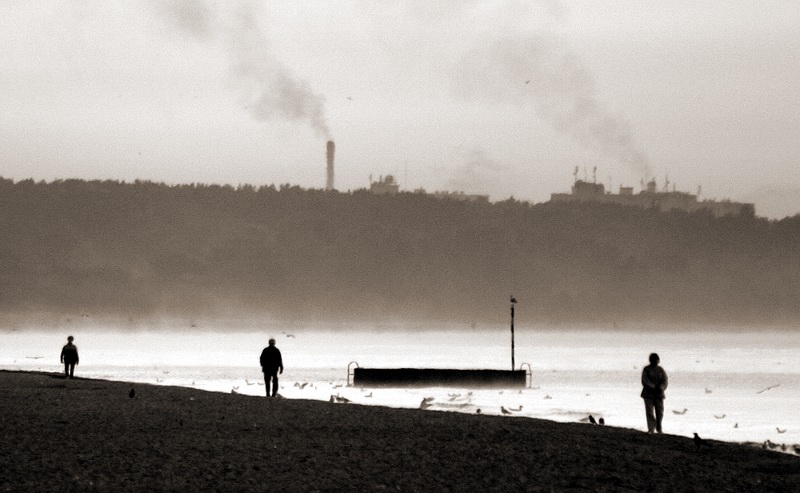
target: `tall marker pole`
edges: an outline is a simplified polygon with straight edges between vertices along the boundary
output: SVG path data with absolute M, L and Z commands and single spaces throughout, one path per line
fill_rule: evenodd
M 514 319 L 516 299 L 512 295 L 510 298 L 511 322 L 511 354 L 512 372 L 515 368 L 515 358 L 514 351 L 515 353 L 514 340 Z

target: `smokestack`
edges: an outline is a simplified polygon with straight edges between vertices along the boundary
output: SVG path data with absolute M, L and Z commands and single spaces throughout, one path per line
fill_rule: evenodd
M 335 145 L 333 141 L 329 140 L 327 143 L 327 181 L 325 191 L 334 191 L 334 167 Z

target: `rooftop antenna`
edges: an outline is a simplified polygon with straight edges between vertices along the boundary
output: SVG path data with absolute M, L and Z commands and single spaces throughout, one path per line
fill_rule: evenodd
M 575 166 L 573 174 L 574 180 L 574 182 L 577 182 L 577 176 L 579 171 L 579 167 L 577 166 Z
M 587 169 L 586 165 L 584 165 L 584 182 L 587 182 L 588 180 Z
M 595 185 L 597 182 L 597 176 L 596 174 L 597 168 L 595 165 L 593 168 L 593 181 Z
M 668 178 L 668 174 L 665 174 L 664 191 L 667 192 L 669 191 L 669 185 L 670 183 Z

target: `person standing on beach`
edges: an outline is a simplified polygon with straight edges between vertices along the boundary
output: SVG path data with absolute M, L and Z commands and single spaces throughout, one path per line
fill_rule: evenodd
M 278 377 L 278 373 L 282 374 L 284 369 L 280 350 L 275 345 L 275 339 L 269 339 L 268 346 L 263 349 L 260 358 L 260 363 L 264 376 L 267 396 L 277 397 L 278 393 L 279 384 Z
M 660 359 L 657 353 L 651 353 L 649 357 L 650 364 L 643 369 L 641 377 L 643 388 L 641 395 L 644 401 L 648 431 L 649 435 L 655 432 L 662 434 L 662 422 L 664 411 L 664 407 L 665 391 L 668 385 L 668 379 L 667 374 L 663 368 L 659 366 Z
M 67 339 L 68 343 L 63 346 L 60 358 L 61 361 L 64 365 L 65 378 L 73 378 L 75 365 L 79 363 L 78 349 L 73 343 L 74 337 L 70 335 Z

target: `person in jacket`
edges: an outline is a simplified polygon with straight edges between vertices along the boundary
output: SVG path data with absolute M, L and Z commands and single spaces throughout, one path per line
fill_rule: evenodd
M 277 397 L 278 393 L 279 384 L 278 377 L 278 373 L 282 374 L 284 369 L 280 350 L 275 345 L 275 339 L 269 339 L 268 346 L 263 349 L 260 358 L 260 363 L 264 376 L 267 396 Z
M 664 411 L 664 407 L 665 391 L 668 385 L 668 379 L 667 374 L 663 368 L 659 365 L 660 359 L 657 353 L 651 353 L 649 357 L 650 364 L 643 369 L 641 379 L 643 388 L 641 394 L 644 401 L 648 431 L 651 435 L 655 432 L 662 433 L 662 422 Z
M 67 339 L 68 343 L 64 345 L 60 356 L 60 360 L 64 365 L 65 378 L 73 379 L 75 365 L 79 364 L 78 348 L 73 343 L 74 337 L 70 335 Z

